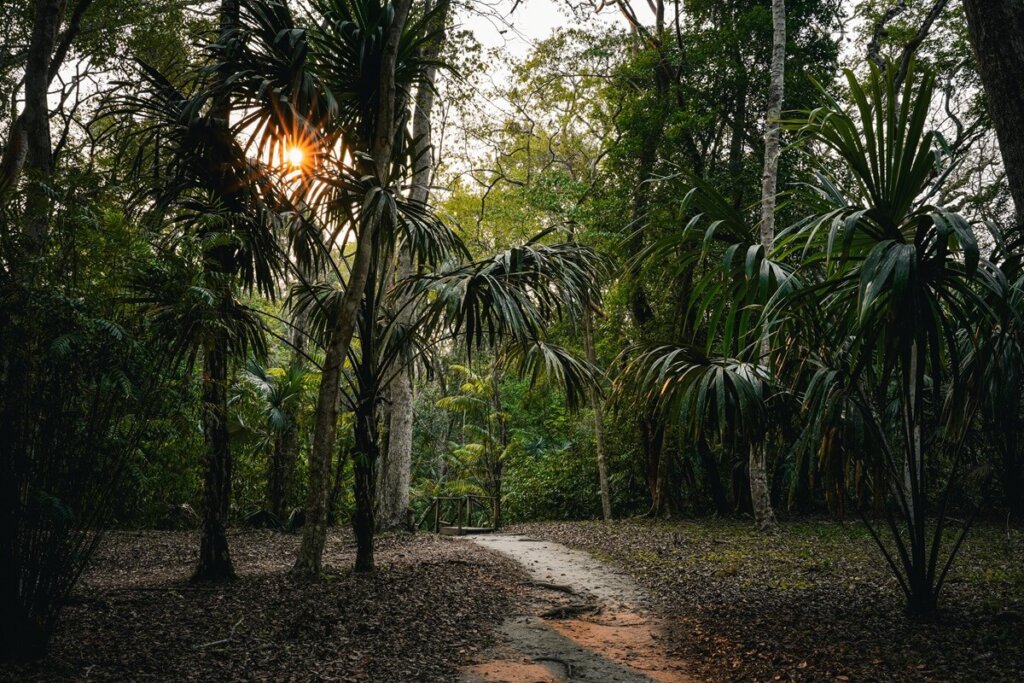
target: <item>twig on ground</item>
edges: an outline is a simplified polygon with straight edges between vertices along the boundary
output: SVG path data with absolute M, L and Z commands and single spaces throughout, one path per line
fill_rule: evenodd
M 245 617 L 242 617 L 233 625 L 227 638 L 202 644 L 196 646 L 196 649 L 202 649 L 213 646 L 227 643 L 233 640 L 237 627 L 241 624 Z

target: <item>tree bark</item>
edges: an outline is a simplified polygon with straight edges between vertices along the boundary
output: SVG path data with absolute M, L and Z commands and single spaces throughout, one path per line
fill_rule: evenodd
M 778 166 L 781 149 L 781 136 L 780 123 L 784 94 L 784 77 L 786 34 L 785 0 L 772 0 L 773 39 L 771 69 L 765 139 L 765 155 L 762 182 L 760 238 L 766 259 L 773 247 L 774 235 Z M 777 526 L 771 503 L 771 497 L 767 474 L 767 438 L 761 443 L 750 446 L 748 467 L 755 524 L 758 529 L 765 531 L 774 530 Z M 762 331 L 761 363 L 770 363 L 769 344 L 767 331 Z
M 64 0 L 36 0 L 36 11 L 25 68 L 25 100 L 20 126 L 12 126 L 25 143 L 23 162 L 29 181 L 25 191 L 25 234 L 33 251 L 42 251 L 48 236 L 50 201 L 47 187 L 54 174 L 48 100 L 49 73 L 58 30 L 67 4 Z
M 357 551 L 354 570 L 358 572 L 371 572 L 375 569 L 374 550 L 375 523 L 374 506 L 376 490 L 376 463 L 378 458 L 377 419 L 375 400 L 360 400 L 356 413 L 354 467 L 355 510 L 353 516 L 353 529 L 356 537 Z
M 390 388 L 390 408 L 388 416 L 388 438 L 387 451 L 383 462 L 379 504 L 378 526 L 382 529 L 393 529 L 407 526 L 409 522 L 409 499 L 412 465 L 413 404 L 414 398 L 412 368 L 406 368 L 395 377 Z M 414 173 L 409 196 L 413 202 L 424 204 L 429 200 L 433 169 L 431 130 L 436 67 L 430 66 L 426 68 L 425 81 L 417 90 L 413 117 Z M 425 49 L 422 57 L 429 61 L 436 60 L 445 41 L 445 29 L 450 2 L 443 0 L 433 21 L 438 33 L 437 38 Z M 410 253 L 399 255 L 398 281 L 411 274 L 413 266 Z M 400 314 L 400 319 L 406 323 L 411 322 L 414 312 L 406 307 Z M 433 10 L 433 2 L 425 2 L 425 13 Z
M 229 511 L 232 469 L 232 463 L 227 425 L 227 385 L 228 365 L 227 339 L 219 334 L 217 339 L 204 353 L 203 386 L 203 420 L 206 457 L 203 515 L 203 523 L 198 564 L 192 579 L 199 581 L 220 581 L 233 579 L 235 575 L 229 551 L 225 530 Z
M 357 323 L 357 314 L 363 295 L 375 250 L 376 228 L 372 217 L 361 212 L 361 221 L 352 268 L 342 302 L 331 327 L 321 378 L 314 424 L 314 434 L 309 463 L 309 488 L 306 506 L 306 520 L 302 542 L 293 572 L 300 576 L 319 577 L 326 536 L 327 481 L 336 440 L 341 372 Z M 383 50 L 379 79 L 380 105 L 374 127 L 371 151 L 381 187 L 391 186 L 391 165 L 398 106 L 395 79 L 395 69 L 401 33 L 408 17 L 411 0 L 395 0 L 393 17 Z
M 282 524 L 287 518 L 289 513 L 288 506 L 291 492 L 294 468 L 298 449 L 298 428 L 294 421 L 294 415 L 289 414 L 288 419 L 292 421 L 286 429 L 276 436 L 273 453 L 269 468 L 269 475 L 267 485 L 267 508 Z
M 229 341 L 223 332 L 218 332 L 211 344 L 204 349 L 203 400 L 204 439 L 207 459 L 204 486 L 203 527 L 201 535 L 199 561 L 192 579 L 214 581 L 234 579 L 234 572 L 225 532 L 230 505 L 232 466 L 228 429 L 227 393 Z M 220 245 L 206 255 L 206 279 L 208 283 L 227 276 L 232 271 L 229 247 Z M 212 101 L 210 115 L 218 126 L 226 128 L 229 124 L 231 104 L 228 93 L 221 93 Z M 239 9 L 237 0 L 223 0 L 220 7 L 220 34 L 225 34 L 237 26 Z M 220 302 L 223 317 L 230 316 L 231 292 L 228 285 L 221 284 Z
M 647 483 L 652 503 L 652 507 L 648 514 L 652 516 L 661 514 L 663 509 L 662 503 L 659 499 L 659 492 L 662 488 L 659 484 L 659 477 L 663 470 L 661 463 L 662 459 L 667 457 L 664 451 L 664 425 L 656 415 L 651 414 L 641 418 L 640 423 L 645 463 Z
M 1018 250 L 1024 240 L 1024 124 L 1024 90 L 1021 86 L 1021 75 L 1024 71 L 1024 3 L 1019 0 L 964 0 L 963 4 L 971 41 L 1003 160 L 1010 192 L 1015 206 L 1017 225 L 1013 241 Z
M 333 478 L 328 497 L 327 508 L 327 522 L 328 526 L 333 526 L 337 524 L 338 520 L 338 509 L 342 497 L 344 472 L 348 457 L 348 446 L 346 445 L 339 448 L 337 453 Z
M 595 387 L 592 398 L 594 418 L 595 442 L 600 494 L 603 520 L 608 521 L 612 520 L 612 512 L 610 496 L 610 488 L 607 467 L 606 457 L 602 399 L 599 391 Z M 593 331 L 593 315 L 589 308 L 584 311 L 583 326 L 585 351 L 588 363 L 596 367 L 597 359 Z
M 292 500 L 296 467 L 299 453 L 299 431 L 297 422 L 300 407 L 297 401 L 283 407 L 289 426 L 275 441 L 275 451 L 268 475 L 268 485 L 267 508 L 283 523 L 289 515 L 289 504 Z M 291 341 L 292 350 L 290 362 L 292 366 L 305 366 L 305 357 L 307 313 L 304 311 L 293 316 L 292 322 Z
M 729 505 L 719 472 L 718 464 L 706 440 L 701 438 L 696 442 L 696 447 L 700 461 L 703 474 L 704 484 L 707 494 L 715 508 L 716 514 L 725 515 L 729 513 Z
M 413 404 L 414 396 L 411 369 L 406 369 L 396 375 L 389 386 L 390 406 L 388 414 L 388 435 L 386 455 L 382 462 L 380 487 L 378 503 L 378 528 L 385 530 L 398 529 L 408 526 L 412 462 Z
M 507 450 L 510 442 L 507 424 L 504 413 L 500 390 L 500 384 L 496 364 L 492 363 L 489 371 L 492 387 L 492 402 L 494 414 L 497 418 L 499 452 L 495 453 L 491 465 L 491 494 L 493 498 L 493 523 L 495 529 L 499 529 L 502 524 L 503 509 L 502 502 L 503 475 L 504 463 L 503 455 Z

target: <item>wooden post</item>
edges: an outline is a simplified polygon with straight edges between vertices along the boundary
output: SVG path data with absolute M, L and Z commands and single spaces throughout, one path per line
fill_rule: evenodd
M 440 523 L 440 498 L 435 498 L 433 502 L 434 512 L 434 522 L 433 526 L 435 534 L 439 533 Z

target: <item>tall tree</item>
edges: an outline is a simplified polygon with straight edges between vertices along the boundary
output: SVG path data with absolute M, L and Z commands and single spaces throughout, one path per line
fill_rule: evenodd
M 595 387 L 592 398 L 595 436 L 595 442 L 602 516 L 605 521 L 610 521 L 612 517 L 610 490 L 605 446 L 604 415 L 600 393 Z M 594 340 L 593 319 L 593 314 L 589 307 L 583 312 L 583 339 L 587 363 L 597 368 L 597 358 Z
M 295 565 L 295 572 L 301 575 L 316 576 L 320 573 L 323 550 L 326 538 L 328 482 L 332 457 L 335 451 L 339 406 L 338 402 L 342 367 L 349 350 L 358 321 L 357 314 L 370 272 L 378 226 L 378 217 L 364 211 L 361 217 L 351 269 L 344 296 L 331 327 L 323 366 L 315 416 L 313 441 L 310 456 L 309 483 L 303 539 Z M 401 93 L 396 86 L 396 67 L 402 35 L 410 12 L 411 0 L 396 0 L 385 5 L 390 22 L 383 27 L 385 40 L 381 50 L 376 85 L 376 114 L 370 130 L 370 160 L 361 162 L 365 171 L 376 177 L 378 186 L 383 189 L 390 189 L 392 178 L 392 156 L 401 110 L 398 102 Z
M 1021 75 L 1024 71 L 1024 4 L 1019 0 L 963 0 L 971 40 L 1003 159 L 1010 192 L 1015 206 L 1017 224 L 1014 239 L 1019 245 L 1024 238 L 1024 124 L 1024 90 L 1021 86 Z
M 26 194 L 26 234 L 35 247 L 39 249 L 45 240 L 49 227 L 49 205 L 48 192 L 43 186 L 53 175 L 49 106 L 47 101 L 50 66 L 58 31 L 63 19 L 65 3 L 60 0 L 37 0 L 35 18 L 25 68 L 25 104 L 19 132 L 23 132 L 26 152 L 24 164 L 30 180 L 30 185 Z
M 194 575 L 195 580 L 227 580 L 235 577 L 225 532 L 230 506 L 232 463 L 228 427 L 228 363 L 230 339 L 225 329 L 212 334 L 203 351 L 202 411 L 204 440 L 206 447 L 206 463 L 204 479 L 203 517 L 199 559 Z M 220 306 L 225 315 L 231 310 L 233 295 L 228 277 L 232 269 L 232 247 L 224 244 L 213 248 L 204 260 L 207 282 L 218 283 Z M 216 93 L 211 105 L 210 118 L 217 135 L 230 136 L 231 99 L 229 91 L 225 86 L 230 74 L 221 68 L 214 86 Z M 219 26 L 221 41 L 227 39 L 238 24 L 239 16 L 238 0 L 222 0 L 220 5 Z
M 784 94 L 784 74 L 786 47 L 786 17 L 784 0 L 772 0 L 772 14 L 773 34 L 768 108 L 766 116 L 765 153 L 762 182 L 760 233 L 761 246 L 766 256 L 772 251 L 775 237 L 775 220 L 778 166 L 781 149 L 781 134 L 780 123 Z M 760 530 L 773 530 L 777 525 L 771 503 L 771 493 L 767 476 L 767 439 L 750 447 L 749 460 L 750 490 L 755 523 Z M 761 363 L 771 363 L 769 343 L 766 330 L 762 334 Z
M 399 371 L 389 387 L 390 399 L 387 450 L 382 462 L 377 524 L 382 529 L 398 528 L 407 524 L 412 465 L 413 407 L 413 375 L 411 366 Z M 432 114 L 435 96 L 436 62 L 446 38 L 445 26 L 450 4 L 447 0 L 442 0 L 434 13 L 434 4 L 429 0 L 424 5 L 424 13 L 433 13 L 432 39 L 424 48 L 422 57 L 426 64 L 423 81 L 418 88 L 414 106 L 412 132 L 414 173 L 408 198 L 416 204 L 423 205 L 429 201 L 433 169 L 434 153 L 431 136 Z M 400 254 L 396 278 L 400 280 L 412 274 L 412 256 L 407 250 Z M 407 307 L 400 307 L 399 316 L 406 325 L 411 321 L 413 312 Z

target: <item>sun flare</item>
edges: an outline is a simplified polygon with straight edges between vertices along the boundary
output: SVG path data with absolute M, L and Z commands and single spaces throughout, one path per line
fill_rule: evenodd
M 286 160 L 289 165 L 296 168 L 300 167 L 304 164 L 305 155 L 304 150 L 298 146 L 292 146 L 287 149 L 286 154 Z

